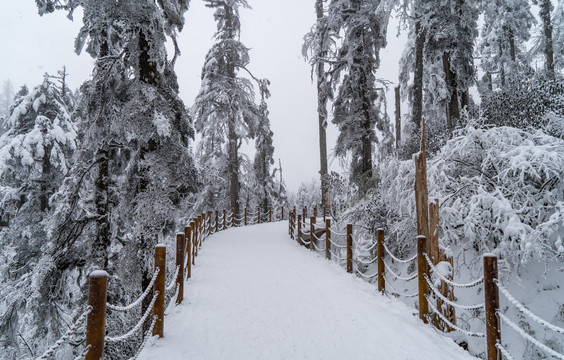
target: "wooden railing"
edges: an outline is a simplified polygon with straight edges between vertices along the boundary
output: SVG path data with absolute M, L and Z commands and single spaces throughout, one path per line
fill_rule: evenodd
M 307 208 L 303 209 L 302 214 L 298 214 L 295 208 L 290 211 L 288 220 L 290 237 L 302 245 L 325 256 L 329 260 L 335 260 L 349 272 L 369 281 L 376 279 L 378 291 L 397 297 L 418 298 L 419 317 L 423 322 L 428 323 L 445 332 L 456 331 L 470 337 L 485 338 L 485 353 L 488 360 L 499 360 L 503 356 L 509 360 L 514 359 L 502 342 L 501 321 L 545 353 L 559 359 L 564 360 L 564 355 L 555 351 L 534 338 L 505 316 L 500 310 L 500 291 L 508 303 L 516 308 L 526 317 L 551 331 L 564 334 L 564 329 L 549 323 L 530 312 L 505 289 L 498 278 L 497 256 L 493 254 L 483 254 L 483 276 L 467 283 L 457 283 L 452 280 L 452 259 L 440 254 L 440 262 L 450 264 L 451 268 L 450 274 L 445 274 L 443 269 L 430 258 L 427 239 L 423 236 L 416 236 L 416 254 L 406 259 L 397 258 L 386 245 L 383 228 L 376 231 L 376 240 L 368 250 L 376 250 L 373 259 L 355 258 L 354 250 L 360 239 L 353 239 L 353 224 L 341 224 L 340 228 L 345 228 L 346 232 L 340 233 L 331 229 L 331 219 L 327 219 L 318 226 L 316 216 L 310 217 L 309 222 L 304 220 L 307 216 Z M 455 309 L 465 311 L 484 309 L 484 314 L 485 332 L 471 332 L 456 325 Z M 484 303 L 469 305 L 462 305 L 454 301 L 454 288 L 471 288 L 483 285 Z M 390 262 L 407 264 L 416 261 L 416 273 L 405 276 L 395 273 L 388 264 Z M 389 278 L 408 282 L 417 280 L 417 292 L 409 294 L 396 290 Z M 368 267 L 372 264 L 376 264 L 376 271 L 368 275 L 359 270 L 359 266 Z
M 154 249 L 154 272 L 150 283 L 139 298 L 130 304 L 125 306 L 114 305 L 107 303 L 107 295 L 108 273 L 102 270 L 93 271 L 89 276 L 88 309 L 79 317 L 74 325 L 54 344 L 38 358 L 44 360 L 53 356 L 60 346 L 70 339 L 86 319 L 86 342 L 85 347 L 78 359 L 98 360 L 103 358 L 105 348 L 107 343 L 116 343 L 125 341 L 137 334 L 150 318 L 152 319 L 143 341 L 134 358 L 141 352 L 149 338 L 156 335 L 160 337 L 164 337 L 164 315 L 166 294 L 176 290 L 170 299 L 179 305 L 184 299 L 184 282 L 191 277 L 193 268 L 196 264 L 196 258 L 205 240 L 211 235 L 220 231 L 236 226 L 248 225 L 285 219 L 284 207 L 276 209 L 269 208 L 267 212 L 261 215 L 260 208 L 255 211 L 244 210 L 244 215 L 235 214 L 231 211 L 209 211 L 193 218 L 183 230 L 176 235 L 176 247 L 175 262 L 176 270 L 168 285 L 166 285 L 166 271 L 167 265 L 166 248 L 165 244 L 157 244 Z M 117 336 L 106 336 L 106 330 L 107 310 L 125 312 L 140 306 L 152 292 L 152 300 L 137 324 L 127 333 Z

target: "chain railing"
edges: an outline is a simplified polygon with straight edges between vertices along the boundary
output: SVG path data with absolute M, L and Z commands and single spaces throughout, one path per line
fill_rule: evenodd
M 396 256 L 384 242 L 384 229 L 376 230 L 376 240 L 357 234 L 367 230 L 361 227 L 353 236 L 353 224 L 346 224 L 346 232 L 341 232 L 331 229 L 331 220 L 318 224 L 316 216 L 304 219 L 307 214 L 307 208 L 299 215 L 295 208 L 290 211 L 288 220 L 290 237 L 302 245 L 317 253 L 325 253 L 326 259 L 336 261 L 348 271 L 371 283 L 377 281 L 378 291 L 396 297 L 410 298 L 419 297 L 418 311 L 420 319 L 446 332 L 454 331 L 471 338 L 485 338 L 487 360 L 499 360 L 502 356 L 509 360 L 515 359 L 502 342 L 500 322 L 515 331 L 525 340 L 549 356 L 564 360 L 564 355 L 544 344 L 500 311 L 498 292 L 527 319 L 540 325 L 545 329 L 564 335 L 564 328 L 559 327 L 535 315 L 513 297 L 509 292 L 497 279 L 497 256 L 487 253 L 483 257 L 483 277 L 464 283 L 454 281 L 451 274 L 446 274 L 446 264 L 452 272 L 452 260 L 441 260 L 445 255 L 440 252 L 435 263 L 431 259 L 426 250 L 427 240 L 425 236 L 417 236 L 417 253 L 405 259 Z M 457 325 L 455 321 L 455 309 L 464 312 L 469 311 L 474 316 L 481 313 L 485 314 L 484 323 L 486 324 L 484 332 L 475 332 Z M 455 300 L 454 289 L 468 289 L 483 286 L 484 302 L 464 305 Z M 391 263 L 407 266 L 415 262 L 416 272 L 404 275 L 393 267 Z M 398 292 L 399 282 L 403 284 L 417 283 L 416 292 L 409 293 L 407 287 Z M 440 261 L 448 263 L 439 265 Z

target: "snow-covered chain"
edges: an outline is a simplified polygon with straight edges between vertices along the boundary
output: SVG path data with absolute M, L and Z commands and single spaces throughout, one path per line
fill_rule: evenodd
M 53 355 L 55 351 L 71 337 L 86 318 L 87 315 L 92 311 L 92 307 L 89 306 L 85 312 L 79 316 L 79 317 L 76 321 L 62 337 L 39 357 L 38 356 L 37 360 L 44 360 Z
M 330 242 L 332 246 L 333 248 L 333 246 L 337 248 L 346 248 L 346 245 L 341 245 L 334 242 L 332 242 L 334 241 L 330 239 Z
M 153 288 L 154 282 L 155 282 L 157 277 L 160 270 L 159 266 L 155 270 L 153 277 L 142 295 L 136 300 L 132 303 L 126 306 L 118 306 L 107 303 L 106 306 L 109 309 L 115 311 L 120 311 L 122 312 L 130 310 L 142 303 L 142 302 L 147 296 Z
M 388 265 L 386 262 L 384 262 L 385 268 L 397 279 L 405 281 L 410 281 L 418 277 L 417 273 L 414 274 L 414 275 L 407 277 L 403 277 L 394 272 Z
M 503 355 L 507 360 L 515 360 L 512 355 L 508 352 L 508 350 L 499 343 L 496 343 L 496 347 Z
M 83 350 L 74 360 L 84 360 L 88 352 L 92 347 L 92 345 L 87 345 Z
M 400 294 L 398 290 L 393 286 L 391 281 L 384 275 L 384 278 L 386 282 L 386 287 L 390 287 L 391 289 L 395 291 L 395 293 L 393 292 L 386 291 L 386 293 L 387 293 L 394 296 L 399 296 L 409 298 L 415 297 L 419 295 L 418 292 L 417 292 L 410 294 Z
M 375 263 L 378 259 L 377 257 L 376 257 L 369 261 L 365 261 L 358 259 L 353 259 L 357 264 L 368 265 Z
M 474 287 L 483 283 L 484 279 L 483 276 L 480 278 L 476 280 L 469 283 L 456 283 L 443 276 L 440 271 L 436 271 L 436 266 L 434 266 L 432 262 L 426 253 L 424 253 L 424 256 L 433 274 L 440 278 L 441 280 L 450 285 L 454 287 L 463 288 L 469 288 Z
M 564 360 L 564 355 L 559 353 L 548 347 L 527 333 L 516 324 L 510 320 L 503 314 L 501 312 L 497 312 L 497 314 L 501 320 L 522 336 L 525 339 L 529 341 L 542 350 L 546 353 L 550 355 L 559 359 Z
M 377 272 L 370 275 L 367 275 L 361 272 L 360 272 L 357 268 L 356 273 L 362 277 L 367 279 L 371 279 L 377 276 L 378 274 Z
M 387 254 L 395 261 L 401 263 L 409 263 L 413 261 L 417 258 L 417 254 L 416 254 L 412 257 L 408 259 L 401 259 L 394 256 L 390 250 L 386 245 L 384 242 L 384 249 Z
M 140 347 L 135 355 L 128 360 L 135 360 L 137 359 L 144 348 L 148 340 L 151 336 L 150 336 L 152 333 L 158 317 L 159 316 L 155 315 L 152 322 L 150 327 L 145 334 L 145 336 L 142 343 L 141 343 Z
M 507 299 L 511 303 L 520 310 L 523 314 L 527 316 L 532 320 L 542 325 L 551 330 L 559 333 L 564 334 L 564 329 L 554 325 L 540 318 L 527 309 L 512 296 L 506 288 L 501 285 L 499 281 L 495 280 L 496 284 L 501 292 Z
M 116 337 L 112 337 L 106 336 L 105 341 L 109 343 L 112 343 L 124 341 L 128 339 L 136 333 L 142 326 L 145 321 L 153 310 L 153 308 L 159 294 L 158 290 L 154 295 L 149 307 L 148 307 L 138 323 L 131 330 L 125 334 Z
M 425 295 L 425 297 L 427 300 L 429 305 L 434 313 L 438 315 L 441 319 L 443 321 L 451 328 L 468 336 L 473 337 L 485 337 L 485 334 L 481 333 L 470 332 L 460 328 L 455 325 L 451 322 L 439 311 L 437 309 L 433 304 L 432 299 L 429 299 L 429 296 Z
M 424 278 L 429 286 L 429 287 L 435 294 L 437 296 L 447 304 L 454 307 L 465 310 L 473 310 L 480 309 L 484 307 L 484 303 L 482 303 L 474 305 L 462 305 L 452 302 L 439 291 L 430 280 L 426 274 L 424 274 Z
M 166 287 L 166 291 L 169 291 L 173 289 L 176 283 L 176 282 L 180 268 L 180 266 L 179 264 L 176 268 L 175 274 L 174 275 L 172 279 L 170 284 Z

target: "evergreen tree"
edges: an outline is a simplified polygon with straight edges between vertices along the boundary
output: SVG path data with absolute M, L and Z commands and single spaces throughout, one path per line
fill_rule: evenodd
M 46 341 L 55 341 L 63 331 L 58 325 L 63 320 L 69 320 L 66 314 L 51 305 L 45 306 L 53 295 L 58 295 L 60 290 L 58 286 L 64 279 L 52 279 L 49 285 L 41 281 L 51 265 L 51 257 L 49 251 L 50 240 L 44 224 L 49 218 L 53 204 L 48 199 L 58 190 L 73 164 L 73 154 L 76 149 L 76 127 L 71 118 L 73 102 L 66 87 L 62 89 L 53 84 L 52 77 L 46 75 L 42 84 L 29 91 L 25 86 L 17 93 L 14 104 L 3 125 L 7 130 L 0 138 L 0 203 L 3 211 L 12 215 L 9 227 L 3 231 L 0 237 L 0 249 L 13 249 L 5 254 L 8 271 L 0 271 L 0 343 L 7 358 L 19 356 L 18 332 L 33 345 Z
M 265 82 L 257 79 L 246 69 L 250 61 L 248 50 L 240 40 L 240 28 L 239 9 L 249 7 L 245 0 L 206 0 L 206 6 L 215 9 L 215 17 L 218 31 L 215 35 L 216 42 L 207 54 L 202 72 L 202 85 L 193 107 L 196 130 L 203 136 L 200 150 L 203 165 L 208 168 L 216 168 L 226 185 L 223 189 L 229 192 L 221 194 L 220 199 L 229 198 L 229 207 L 239 214 L 241 205 L 241 187 L 240 174 L 241 162 L 239 150 L 242 142 L 254 138 L 262 116 L 259 108 L 256 104 L 253 84 L 249 79 L 238 75 L 243 70 L 261 85 Z
M 386 147 L 392 143 L 390 125 L 387 118 L 382 116 L 377 104 L 381 104 L 379 98 L 383 96 L 377 89 L 377 80 L 374 75 L 380 64 L 379 52 L 386 44 L 386 33 L 391 7 L 388 2 L 376 0 L 334 0 L 329 5 L 329 25 L 334 34 L 344 33 L 339 45 L 334 54 L 335 58 L 331 60 L 332 64 L 330 82 L 337 89 L 334 105 L 333 121 L 338 127 L 340 132 L 335 149 L 336 155 L 345 156 L 349 151 L 352 155 L 351 172 L 351 180 L 357 185 L 361 195 L 373 186 L 373 143 Z M 375 130 L 379 132 L 377 137 Z
M 268 81 L 264 80 L 261 87 L 262 99 L 259 109 L 260 117 L 256 135 L 255 143 L 256 151 L 253 166 L 254 172 L 258 185 L 258 202 L 263 214 L 266 214 L 269 208 L 276 202 L 277 194 L 275 187 L 274 180 L 272 175 L 270 169 L 274 162 L 273 156 L 274 152 L 273 139 L 273 133 L 270 127 L 267 105 L 264 98 L 268 95 L 267 89 Z

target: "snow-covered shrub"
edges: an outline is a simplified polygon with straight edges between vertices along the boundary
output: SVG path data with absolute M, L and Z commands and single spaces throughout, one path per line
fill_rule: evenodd
M 513 266 L 533 259 L 544 261 L 564 257 L 564 250 L 561 239 L 564 233 L 564 140 L 547 134 L 541 130 L 527 131 L 511 127 L 497 127 L 489 129 L 479 129 L 469 126 L 449 142 L 428 163 L 428 183 L 430 200 L 437 197 L 440 201 L 440 243 L 446 247 L 455 245 L 481 253 L 497 252 Z M 392 161 L 382 168 L 381 194 L 388 207 L 389 232 L 398 234 L 398 244 L 411 244 L 415 235 L 416 221 L 414 193 L 414 169 L 413 160 L 400 162 Z

